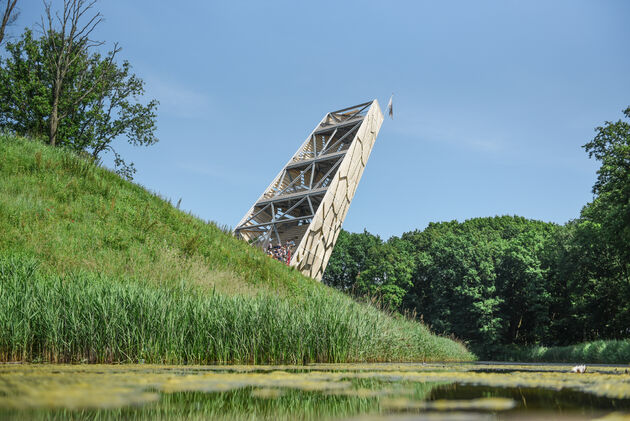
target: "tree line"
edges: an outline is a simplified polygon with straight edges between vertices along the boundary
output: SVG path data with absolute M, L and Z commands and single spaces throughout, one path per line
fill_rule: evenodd
M 504 345 L 564 345 L 599 339 L 619 339 L 630 337 L 630 138 L 630 107 L 624 111 L 625 118 L 596 128 L 596 136 L 583 147 L 587 153 L 601 163 L 593 189 L 594 199 L 583 207 L 579 218 L 562 225 L 532 220 L 516 216 L 499 216 L 429 224 L 426 229 L 412 231 L 386 241 L 366 231 L 359 233 L 341 232 L 323 279 L 325 283 L 360 297 L 369 296 L 391 309 L 416 315 L 438 333 L 451 334 L 468 342 L 475 351 L 487 356 Z
M 116 171 L 130 180 L 135 172 L 134 164 L 125 160 L 114 146 L 114 141 L 122 137 L 135 146 L 147 146 L 156 143 L 156 113 L 158 102 L 154 99 L 143 102 L 144 82 L 132 72 L 130 62 L 117 60 L 121 49 L 117 43 L 109 50 L 104 48 L 106 42 L 93 39 L 92 34 L 104 17 L 95 8 L 96 0 L 64 0 L 60 10 L 54 10 L 50 2 L 44 1 L 41 21 L 32 28 L 26 28 L 16 39 L 6 42 L 5 31 L 17 18 L 17 0 L 4 0 L 0 28 L 0 45 L 4 42 L 5 54 L 0 59 L 0 129 L 44 141 L 50 145 L 68 148 L 86 155 L 98 162 L 107 151 L 112 154 Z

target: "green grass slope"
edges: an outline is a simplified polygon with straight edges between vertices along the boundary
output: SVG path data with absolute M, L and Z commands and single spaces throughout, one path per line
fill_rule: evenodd
M 348 297 L 306 277 L 208 223 L 179 210 L 160 197 L 66 151 L 50 148 L 40 143 L 0 133 L 0 360 L 52 361 L 209 363 L 214 362 L 312 362 L 371 361 L 468 360 L 473 357 L 461 344 L 431 334 L 423 325 L 381 312 L 372 306 L 356 303 Z

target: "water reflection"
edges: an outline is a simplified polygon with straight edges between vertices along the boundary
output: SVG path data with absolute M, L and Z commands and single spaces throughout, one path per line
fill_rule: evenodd
M 568 389 L 557 391 L 551 391 L 543 389 L 515 387 L 497 387 L 466 385 L 456 383 L 437 387 L 430 392 L 429 400 L 460 400 L 475 399 L 483 397 L 499 397 L 511 399 L 517 403 L 515 411 L 537 410 L 552 411 L 556 413 L 568 413 L 589 415 L 600 414 L 604 411 L 625 411 L 630 412 L 630 399 L 614 399 Z
M 256 420 L 383 419 L 435 419 L 540 418 L 543 410 L 554 418 L 597 417 L 614 413 L 620 416 L 630 413 L 630 378 L 621 367 L 592 368 L 587 374 L 573 374 L 562 366 L 482 366 L 471 364 L 344 364 L 338 365 L 286 366 L 215 366 L 85 365 L 0 365 L 0 419 L 73 420 L 234 419 Z

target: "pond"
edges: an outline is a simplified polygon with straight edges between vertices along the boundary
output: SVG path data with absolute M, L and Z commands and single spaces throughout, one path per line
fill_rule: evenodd
M 588 366 L 585 373 L 572 373 L 569 365 L 481 364 L 398 364 L 320 364 L 304 366 L 184 366 L 138 365 L 52 365 L 0 364 L 0 419 L 53 420 L 57 419 L 92 420 L 126 419 L 137 420 L 171 419 L 270 420 L 318 420 L 323 419 L 390 420 L 435 419 L 439 420 L 500 419 L 630 419 L 630 366 Z

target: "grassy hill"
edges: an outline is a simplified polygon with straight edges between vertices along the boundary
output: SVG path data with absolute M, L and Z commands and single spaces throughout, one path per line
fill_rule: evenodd
M 431 334 L 423 325 L 382 312 L 369 305 L 356 303 L 347 296 L 306 277 L 227 234 L 213 224 L 176 209 L 169 202 L 132 183 L 69 152 L 39 143 L 0 133 L 0 360 L 53 361 L 192 363 L 229 362 L 297 362 L 467 360 L 474 357 L 459 343 Z

